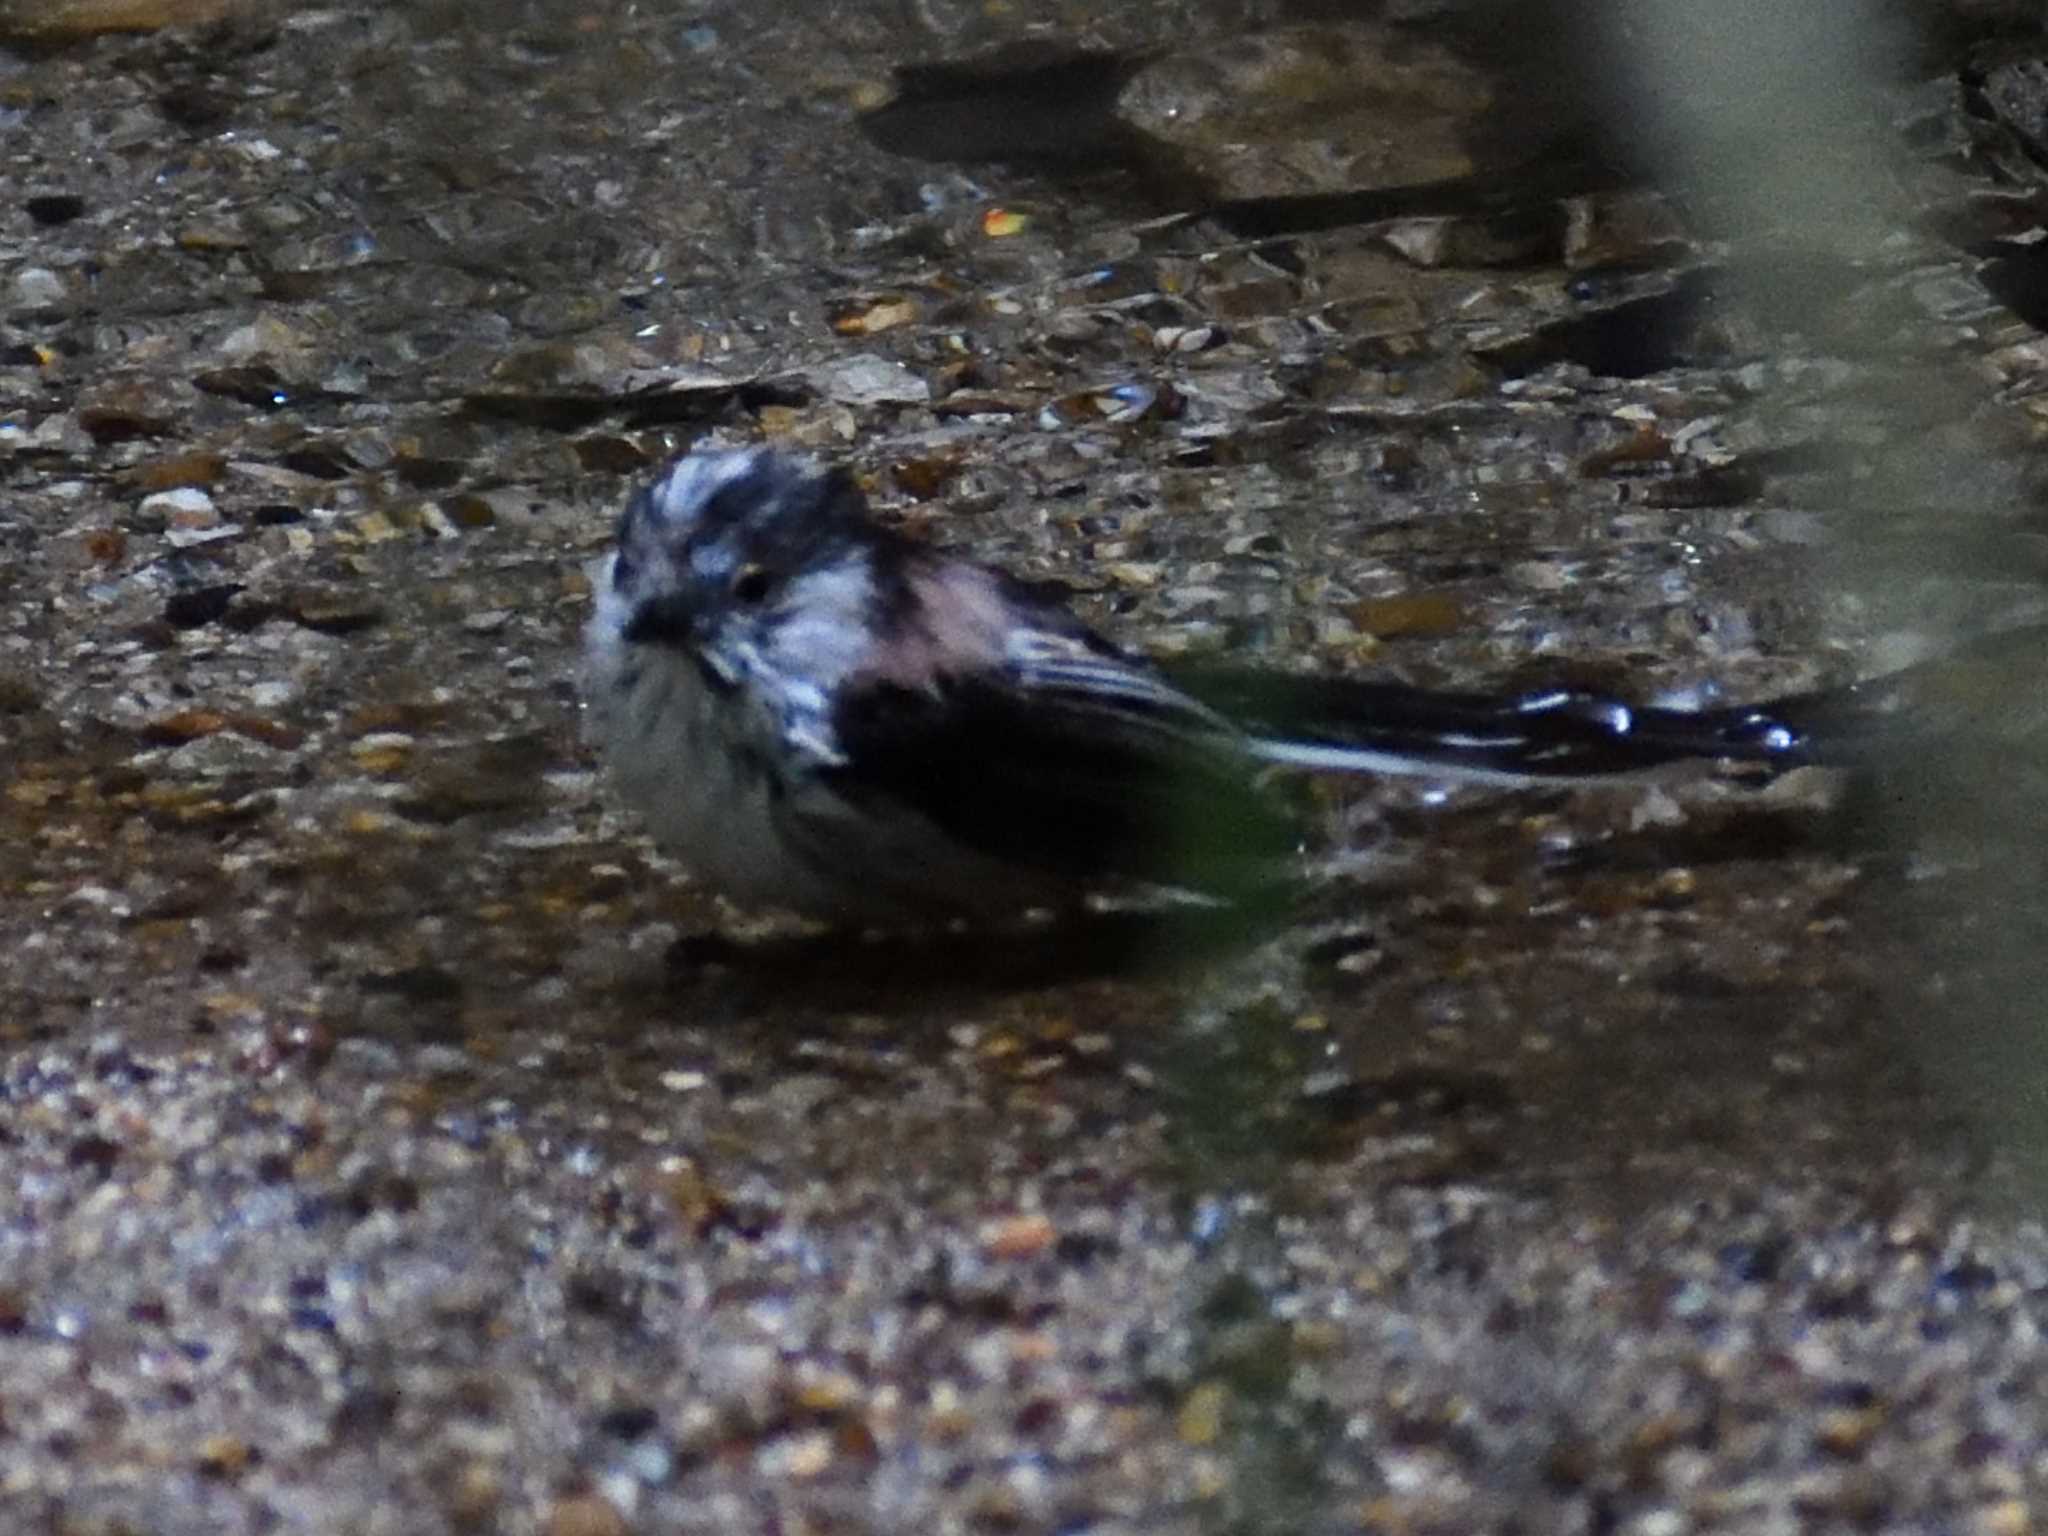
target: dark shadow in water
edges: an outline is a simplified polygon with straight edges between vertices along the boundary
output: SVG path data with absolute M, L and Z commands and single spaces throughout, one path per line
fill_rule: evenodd
M 1164 976 L 1238 955 L 1289 927 L 1305 905 L 1301 891 L 1291 884 L 1231 908 L 1096 912 L 1008 927 L 897 934 L 832 930 L 743 941 L 715 932 L 686 936 L 671 947 L 666 961 L 672 986 L 687 989 L 707 982 L 743 988 L 751 1005 L 855 1010 L 900 1005 L 906 996 L 925 1002 L 1026 991 L 1107 979 Z
M 1514 150 L 1481 153 L 1485 168 L 1471 175 L 1423 183 L 1317 193 L 1225 199 L 1182 151 L 1127 121 L 1118 112 L 1118 97 L 1159 55 L 1073 48 L 1047 43 L 1009 47 L 974 58 L 899 66 L 894 100 L 860 117 L 860 129 L 876 146 L 908 158 L 957 164 L 1001 164 L 1084 184 L 1114 179 L 1120 200 L 1141 216 L 1175 213 L 1213 220 L 1238 237 L 1258 238 L 1417 217 L 1470 217 L 1519 229 L 1533 219 L 1543 222 L 1553 246 L 1563 240 L 1562 197 L 1627 183 L 1628 175 L 1570 132 L 1516 137 Z
M 1174 211 L 1214 200 L 1207 183 L 1177 151 L 1119 117 L 1117 99 L 1126 85 L 1155 55 L 1067 48 L 1054 44 L 1025 44 L 967 60 L 903 65 L 897 69 L 895 99 L 859 118 L 861 131 L 878 147 L 907 158 L 957 164 L 1005 164 L 1064 178 L 1091 180 L 1112 176 L 1150 212 Z

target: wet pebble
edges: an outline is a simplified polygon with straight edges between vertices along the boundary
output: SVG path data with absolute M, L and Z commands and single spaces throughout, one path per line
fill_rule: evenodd
M 30 267 L 17 273 L 12 284 L 12 297 L 17 306 L 29 309 L 43 309 L 61 306 L 69 294 L 63 278 L 50 268 Z
M 922 404 L 930 401 L 931 386 L 919 375 L 903 365 L 878 355 L 863 353 L 822 365 L 805 373 L 806 380 L 824 396 L 849 405 Z
M 167 528 L 206 529 L 217 525 L 220 519 L 212 497 L 202 489 L 188 486 L 147 495 L 138 506 L 142 514 L 160 517 Z
M 548 1509 L 541 1524 L 545 1536 L 630 1536 L 631 1527 L 619 1509 L 601 1494 L 588 1493 L 558 1499 Z
M 208 450 L 188 450 L 150 460 L 125 472 L 123 478 L 126 483 L 145 492 L 167 491 L 190 486 L 216 485 L 226 474 L 227 461 L 224 454 Z
M 841 335 L 852 336 L 871 335 L 912 323 L 919 316 L 916 302 L 908 298 L 893 295 L 876 298 L 848 300 L 834 307 L 829 318 L 833 329 Z
M 366 593 L 345 587 L 309 586 L 295 589 L 287 595 L 282 607 L 287 615 L 306 628 L 333 635 L 345 635 L 373 626 L 383 619 L 385 610 Z

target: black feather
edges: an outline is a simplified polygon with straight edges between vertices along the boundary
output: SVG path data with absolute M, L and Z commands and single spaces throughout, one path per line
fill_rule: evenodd
M 1271 878 L 1273 863 L 1299 845 L 1296 822 L 1275 800 L 1254 787 L 1251 766 L 1233 735 L 1162 729 L 1158 720 L 1088 696 L 1033 689 L 1028 696 L 998 676 L 979 673 L 942 682 L 935 691 L 881 684 L 847 692 L 835 713 L 834 728 L 849 763 L 830 772 L 834 789 L 852 803 L 881 799 L 912 806 L 951 837 L 990 857 L 1077 882 L 1131 881 L 1188 886 L 1220 895 L 1248 889 Z

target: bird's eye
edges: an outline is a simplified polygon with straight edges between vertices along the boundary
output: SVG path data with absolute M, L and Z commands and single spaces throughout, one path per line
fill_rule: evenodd
M 766 567 L 750 563 L 740 568 L 734 575 L 731 586 L 732 595 L 738 601 L 750 605 L 760 602 L 768 595 L 772 585 L 772 578 Z

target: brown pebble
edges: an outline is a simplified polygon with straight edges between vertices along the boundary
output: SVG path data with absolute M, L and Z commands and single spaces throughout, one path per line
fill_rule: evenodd
M 245 1441 L 231 1435 L 221 1434 L 210 1437 L 201 1444 L 198 1459 L 198 1467 L 202 1473 L 216 1478 L 231 1479 L 244 1473 L 255 1459 L 255 1450 Z
M 665 1172 L 657 1181 L 658 1191 L 673 1214 L 685 1227 L 701 1236 L 731 1214 L 731 1208 L 725 1194 L 695 1165 L 686 1164 Z
M 542 1527 L 547 1536 L 628 1536 L 630 1528 L 622 1514 L 607 1500 L 597 1494 L 580 1494 L 559 1499 L 548 1509 Z
M 290 750 L 302 744 L 304 739 L 303 732 L 286 724 L 260 716 L 246 713 L 235 713 L 228 717 L 228 728 L 238 734 L 279 750 Z
M 487 1462 L 477 1461 L 465 1466 L 455 1478 L 447 1498 L 446 1513 L 457 1526 L 467 1529 L 487 1528 L 503 1499 L 502 1481 L 497 1469 Z
M 141 734 L 145 741 L 161 745 L 180 744 L 218 733 L 228 727 L 228 717 L 220 712 L 196 708 L 177 711 L 157 718 L 144 725 Z
M 127 547 L 127 537 L 118 529 L 106 528 L 89 530 L 81 536 L 81 545 L 88 559 L 101 564 L 114 564 L 124 557 Z
M 571 446 L 581 468 L 591 472 L 626 474 L 638 471 L 649 463 L 651 457 L 637 442 L 612 434 L 593 434 L 576 439 Z
M 859 1417 L 850 1416 L 839 1421 L 832 1430 L 834 1459 L 844 1462 L 871 1463 L 879 1459 L 880 1447 L 875 1435 L 865 1420 Z
M 288 750 L 302 744 L 303 733 L 287 725 L 255 715 L 194 708 L 174 712 L 147 722 L 140 730 L 143 740 L 158 745 L 178 745 L 225 731 L 230 731 L 275 749 Z
M 333 635 L 348 634 L 374 625 L 383 619 L 383 609 L 365 594 L 342 588 L 307 587 L 295 590 L 287 601 L 286 610 L 295 621 L 306 628 Z
M 834 308 L 830 320 L 833 329 L 842 336 L 857 336 L 873 334 L 913 322 L 917 317 L 917 307 L 911 299 L 895 296 L 849 301 Z
M 95 405 L 81 408 L 77 415 L 80 427 L 99 444 L 115 443 L 143 437 L 167 435 L 173 427 L 170 418 L 156 413 L 114 405 Z
M 899 488 L 918 500 L 929 500 L 940 494 L 949 482 L 959 474 L 963 466 L 957 457 L 941 455 L 896 460 L 889 467 L 890 477 Z
M 1643 424 L 1629 437 L 1616 444 L 1595 450 L 1583 458 L 1577 468 L 1583 478 L 1599 478 L 1620 469 L 1669 462 L 1674 454 L 1670 440 L 1654 426 Z
M 1221 1433 L 1229 1394 L 1219 1382 L 1205 1382 L 1196 1386 L 1187 1394 L 1176 1417 L 1176 1431 L 1183 1443 L 1195 1446 L 1205 1446 L 1215 1443 Z
M 983 1247 L 992 1258 L 1017 1259 L 1032 1257 L 1049 1250 L 1057 1240 L 1057 1231 L 1051 1221 L 1041 1213 L 1023 1213 L 992 1221 L 984 1226 L 981 1233 Z
M 1361 632 L 1380 638 L 1454 634 L 1466 626 L 1467 618 L 1464 606 L 1453 597 L 1440 593 L 1422 593 L 1360 602 L 1352 606 L 1347 615 Z
M 234 0 L 57 0 L 51 4 L 10 9 L 0 21 L 0 35 L 28 41 L 44 47 L 55 47 L 106 33 L 149 32 L 172 26 L 196 26 L 215 22 L 238 8 Z
M 1877 1430 L 1884 1423 L 1884 1414 L 1880 1408 L 1835 1411 L 1824 1416 L 1816 1435 L 1816 1443 L 1828 1454 L 1846 1460 L 1853 1460 L 1861 1457 Z
M 148 493 L 190 487 L 201 487 L 216 484 L 225 477 L 227 460 L 224 454 L 212 451 L 194 450 L 168 455 L 140 464 L 124 473 L 122 480 L 131 487 Z

